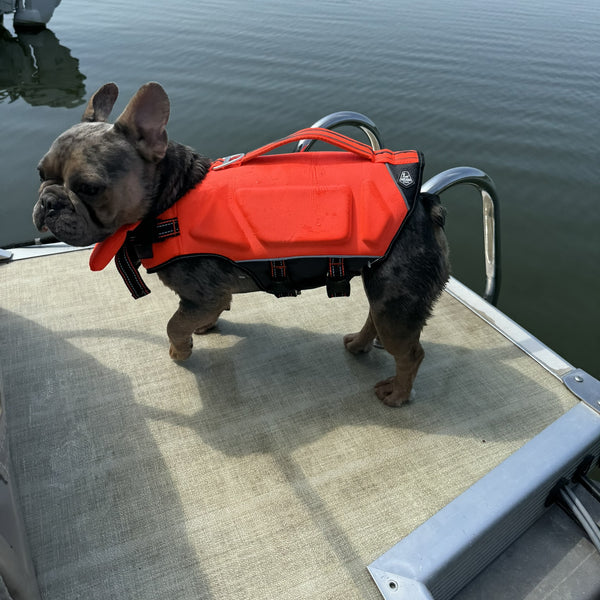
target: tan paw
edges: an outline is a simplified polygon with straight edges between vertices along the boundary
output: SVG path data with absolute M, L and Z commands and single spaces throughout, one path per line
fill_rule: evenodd
M 411 390 L 402 389 L 398 386 L 394 385 L 395 381 L 395 377 L 392 377 L 379 382 L 375 385 L 375 393 L 380 400 L 385 404 L 392 407 L 398 407 L 408 402 L 411 398 Z
M 177 349 L 171 342 L 169 350 L 169 354 L 172 359 L 176 361 L 181 361 L 185 360 L 191 356 L 192 352 L 192 341 L 190 337 L 189 347 L 181 349 Z
M 194 334 L 201 335 L 205 334 L 209 332 L 216 327 L 217 323 L 217 319 L 215 321 L 207 325 L 199 327 L 194 330 Z
M 364 353 L 368 352 L 372 349 L 373 345 L 370 340 L 366 341 L 362 337 L 360 332 L 344 335 L 343 341 L 345 346 L 348 351 L 354 354 Z

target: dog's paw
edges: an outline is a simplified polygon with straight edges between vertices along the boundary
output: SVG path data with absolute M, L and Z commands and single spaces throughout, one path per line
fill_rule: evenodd
M 392 377 L 379 382 L 375 385 L 375 393 L 380 400 L 385 404 L 392 407 L 398 407 L 410 401 L 412 397 L 412 391 L 400 389 L 399 386 L 395 385 L 395 377 Z
M 176 361 L 181 361 L 185 360 L 191 356 L 192 352 L 192 341 L 190 337 L 189 346 L 182 349 L 177 349 L 171 342 L 170 346 L 169 351 L 170 358 Z
M 343 339 L 344 344 L 346 349 L 350 352 L 354 354 L 364 353 L 368 352 L 372 349 L 373 345 L 372 341 L 370 340 L 365 341 L 364 337 L 361 336 L 361 332 L 346 334 Z
M 197 335 L 201 335 L 206 334 L 213 330 L 216 326 L 218 321 L 216 319 L 215 321 L 207 325 L 196 328 L 193 333 Z

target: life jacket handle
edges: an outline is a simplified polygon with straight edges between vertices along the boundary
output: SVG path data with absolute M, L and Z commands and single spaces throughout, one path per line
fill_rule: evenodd
M 285 137 L 268 144 L 245 154 L 240 154 L 215 161 L 211 168 L 215 170 L 224 168 L 235 165 L 239 166 L 280 147 L 287 144 L 307 139 L 312 139 L 325 142 L 344 150 L 351 152 L 369 161 L 375 161 L 375 153 L 370 146 L 337 132 L 323 128 L 305 128 Z

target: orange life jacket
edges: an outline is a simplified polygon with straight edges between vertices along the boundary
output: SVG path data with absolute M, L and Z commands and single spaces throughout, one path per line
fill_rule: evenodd
M 91 270 L 101 270 L 129 238 L 137 249 L 137 256 L 117 256 L 117 266 L 135 298 L 148 292 L 147 288 L 134 290 L 129 280 L 136 279 L 138 260 L 150 273 L 184 257 L 207 255 L 223 257 L 247 271 L 261 288 L 278 296 L 295 295 L 299 290 L 326 284 L 330 296 L 349 294 L 349 280 L 367 264 L 371 265 L 385 257 L 403 222 L 414 206 L 420 188 L 423 163 L 421 155 L 415 151 L 395 152 L 388 150 L 373 151 L 370 146 L 327 129 L 308 128 L 252 152 L 216 160 L 201 182 L 150 223 L 128 225 L 94 248 L 90 261 Z M 268 152 L 287 143 L 308 138 L 326 141 L 346 151 L 289 153 L 264 156 Z

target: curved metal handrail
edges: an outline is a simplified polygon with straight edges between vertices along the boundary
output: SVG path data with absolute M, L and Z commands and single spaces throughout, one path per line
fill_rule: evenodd
M 437 174 L 422 185 L 421 192 L 431 193 L 439 195 L 451 187 L 460 184 L 467 184 L 476 187 L 481 194 L 483 209 L 484 251 L 486 282 L 483 298 L 492 304 L 496 305 L 500 290 L 501 275 L 500 260 L 499 205 L 498 197 L 494 182 L 484 171 L 471 167 L 456 167 Z M 355 126 L 362 130 L 367 136 L 374 151 L 383 148 L 383 143 L 378 129 L 372 120 L 360 113 L 349 111 L 340 111 L 327 115 L 316 122 L 310 127 L 321 127 L 331 129 L 344 125 Z M 306 139 L 298 142 L 294 151 L 299 152 L 308 151 L 316 141 Z
M 361 113 L 350 111 L 338 111 L 327 115 L 314 123 L 311 127 L 320 127 L 330 129 L 346 125 L 349 126 L 355 126 L 362 130 L 367 136 L 374 151 L 380 150 L 383 146 L 380 133 L 373 121 Z M 301 152 L 308 151 L 316 141 L 305 139 L 298 142 L 295 149 L 296 152 Z
M 484 171 L 471 167 L 456 167 L 437 174 L 422 185 L 421 191 L 438 195 L 455 185 L 466 184 L 476 187 L 481 194 L 483 209 L 484 248 L 486 283 L 483 298 L 495 306 L 499 296 L 501 276 L 500 261 L 499 203 L 496 188 L 494 182 Z

